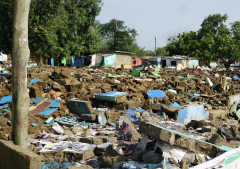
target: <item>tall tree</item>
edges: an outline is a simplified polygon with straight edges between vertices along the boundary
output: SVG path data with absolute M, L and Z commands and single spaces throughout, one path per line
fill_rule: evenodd
M 201 53 L 199 53 L 201 46 L 201 40 L 200 40 L 198 35 L 197 32 L 193 31 L 191 31 L 188 33 L 183 32 L 182 34 L 179 34 L 177 38 L 173 38 L 168 40 L 172 42 L 168 44 L 167 45 L 165 48 L 168 52 L 169 50 L 169 55 L 180 55 L 197 56 L 201 55 Z
M 99 49 L 100 43 L 100 37 L 97 26 L 95 23 L 95 19 L 101 10 L 102 0 L 70 0 L 66 1 L 46 0 L 32 0 L 29 17 L 29 38 L 31 53 L 31 55 L 40 57 L 61 56 L 80 55 L 80 53 L 89 52 L 93 52 Z M 10 28 L 12 27 L 13 0 L 0 0 L 0 49 L 9 54 L 11 53 L 11 45 L 12 41 Z
M 224 63 L 225 68 L 229 68 L 232 63 L 239 59 L 240 49 L 240 22 L 238 21 L 231 24 L 231 28 L 228 28 L 225 24 L 228 17 L 225 13 L 225 15 L 217 14 L 213 14 L 215 15 L 210 15 L 204 19 L 198 32 L 191 31 L 190 33 L 184 33 L 179 35 L 177 39 L 171 41 L 171 43 L 167 44 L 166 49 L 169 51 L 170 55 L 177 55 L 175 54 L 181 55 L 181 54 L 185 55 L 198 57 L 203 60 L 212 61 L 220 59 Z
M 166 51 L 165 47 L 158 47 L 156 50 L 156 56 L 163 56 L 168 55 L 168 51 Z
M 220 59 L 223 63 L 225 67 L 225 68 L 229 68 L 231 64 L 235 62 L 239 57 L 240 56 L 236 54 L 239 52 L 239 48 L 237 43 L 235 43 L 239 40 L 240 40 L 236 33 L 237 32 L 239 32 L 240 28 L 236 26 L 238 22 L 233 23 L 230 29 L 226 27 L 228 26 L 224 24 L 228 18 L 227 14 L 223 15 L 219 14 L 213 14 L 215 15 L 210 15 L 204 19 L 204 20 L 198 33 L 201 39 L 201 41 L 203 52 L 203 57 L 217 60 L 215 59 Z M 230 31 L 235 31 L 233 32 Z
M 135 42 L 136 38 L 137 35 L 138 37 L 137 31 L 134 29 L 128 28 L 128 27 L 124 25 L 124 21 L 113 19 L 108 23 L 102 24 L 100 26 L 100 32 L 104 42 L 105 40 L 105 45 L 107 45 L 108 50 L 109 50 L 128 51 L 129 53 L 131 49 L 131 45 Z
M 28 122 L 29 102 L 30 102 L 27 87 L 27 65 L 30 55 L 28 44 L 28 20 L 29 12 L 30 0 L 15 0 L 14 5 L 13 33 L 13 37 L 12 58 L 13 59 L 12 64 L 13 69 L 12 72 L 12 101 L 13 123 L 12 132 L 13 136 L 13 140 L 15 144 L 27 149 Z

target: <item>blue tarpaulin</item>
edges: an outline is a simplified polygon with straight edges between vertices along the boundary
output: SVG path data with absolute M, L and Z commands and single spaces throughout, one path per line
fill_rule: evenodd
M 28 85 L 32 85 L 34 83 L 38 83 L 36 82 L 40 81 L 39 77 L 32 79 Z
M 0 76 L 7 77 L 8 77 L 9 74 L 0 74 Z
M 12 96 L 6 96 L 4 97 L 0 100 L 0 104 L 9 103 L 7 102 L 12 102 Z
M 162 98 L 167 96 L 162 92 L 164 91 L 161 90 L 152 90 L 146 93 L 153 99 L 159 97 L 157 98 Z
M 40 114 L 45 115 L 49 115 L 58 110 L 58 108 L 49 108 L 45 110 L 40 113 Z
M 11 111 L 8 110 L 6 109 L 2 109 L 5 110 L 3 111 L 7 113 Z
M 58 108 L 60 104 L 59 102 L 55 101 L 56 102 L 53 102 L 52 106 L 51 104 L 49 108 Z
M 154 169 L 159 168 L 170 169 L 173 167 L 169 164 L 171 163 L 162 164 L 164 163 L 154 164 L 144 162 L 130 161 L 123 161 L 113 165 L 112 168 L 117 169 L 124 169 L 122 168 L 131 169 L 144 169 L 142 168 Z
M 233 78 L 238 80 L 238 76 L 236 75 L 235 74 Z
M 185 125 L 189 123 L 190 122 L 192 121 L 190 120 L 207 120 L 209 117 L 209 112 L 207 112 L 204 110 L 204 106 L 202 105 L 198 105 L 200 106 L 189 106 L 186 108 L 180 111 L 179 111 L 177 119 L 178 121 L 178 123 L 185 124 Z
M 43 98 L 34 98 L 30 100 L 30 103 L 38 104 L 42 99 L 43 101 Z
M 5 105 L 1 105 L 0 108 L 0 109 L 5 108 L 9 107 L 8 106 L 8 104 L 3 104 Z
M 174 107 L 180 108 L 181 106 L 176 102 L 175 102 L 171 105 Z
M 131 121 L 135 119 L 136 118 L 132 118 L 132 117 L 136 117 L 135 116 L 134 112 L 136 112 L 142 113 L 144 111 L 134 107 L 129 107 L 127 111 L 126 110 L 124 116 L 130 119 Z

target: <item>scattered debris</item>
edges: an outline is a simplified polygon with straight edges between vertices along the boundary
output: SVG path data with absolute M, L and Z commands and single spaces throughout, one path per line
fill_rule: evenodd
M 215 168 L 239 166 L 240 129 L 239 125 L 240 111 L 240 87 L 239 82 L 240 72 L 236 69 L 226 71 L 216 71 L 203 67 L 198 67 L 194 69 L 186 69 L 179 63 L 175 69 L 166 68 L 162 69 L 152 66 L 131 70 L 121 68 L 117 69 L 106 67 L 100 69 L 78 68 L 67 68 L 48 66 L 32 66 L 28 70 L 28 86 L 30 99 L 28 134 L 29 134 L 28 145 L 29 149 L 42 157 L 42 167 L 49 168 L 53 167 L 58 168 L 72 168 L 76 167 L 85 168 L 148 168 L 208 168 L 213 165 Z M 11 104 L 12 100 L 11 67 L 6 66 L 0 70 L 0 137 L 7 140 L 12 140 L 12 119 Z

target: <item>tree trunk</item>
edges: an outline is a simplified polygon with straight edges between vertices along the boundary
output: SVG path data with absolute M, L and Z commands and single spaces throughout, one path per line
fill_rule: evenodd
M 226 70 L 230 69 L 230 63 L 228 62 L 224 62 L 224 67 L 225 65 Z
M 13 124 L 12 131 L 14 144 L 18 145 L 26 149 L 27 149 L 28 122 L 29 102 L 29 95 L 27 87 L 27 65 L 30 55 L 30 51 L 28 45 L 28 18 L 29 14 L 30 0 L 15 0 L 14 5 L 13 33 L 12 61 L 12 111 L 13 115 L 12 126 Z

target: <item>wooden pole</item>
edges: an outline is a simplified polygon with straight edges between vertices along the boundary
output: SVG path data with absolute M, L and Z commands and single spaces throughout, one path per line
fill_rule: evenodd
M 13 125 L 12 130 L 13 130 L 12 135 L 14 143 L 15 144 L 27 149 L 28 124 L 29 100 L 29 95 L 27 87 L 27 64 L 30 56 L 30 52 L 28 44 L 28 22 L 30 2 L 32 0 L 15 0 L 14 5 L 13 31 L 12 62 L 12 111 L 13 115 L 12 124 Z

